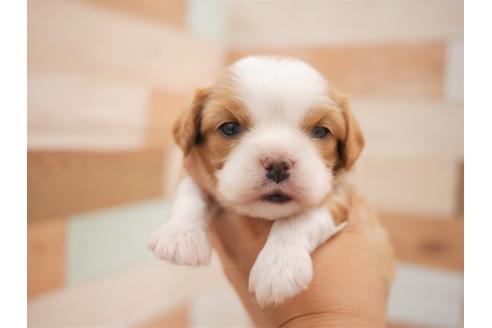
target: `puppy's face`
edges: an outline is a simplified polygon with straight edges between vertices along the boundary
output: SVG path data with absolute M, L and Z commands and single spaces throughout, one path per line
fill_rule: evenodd
M 245 215 L 269 219 L 275 219 L 290 216 L 321 203 L 331 191 L 335 177 L 342 170 L 349 170 L 363 148 L 363 139 L 358 126 L 349 111 L 346 98 L 331 90 L 321 75 L 307 64 L 295 60 L 258 57 L 248 57 L 235 63 L 224 73 L 212 88 L 197 91 L 193 105 L 183 115 L 174 127 L 175 138 L 186 156 L 192 151 L 196 152 L 198 162 L 211 179 L 210 191 L 224 204 Z

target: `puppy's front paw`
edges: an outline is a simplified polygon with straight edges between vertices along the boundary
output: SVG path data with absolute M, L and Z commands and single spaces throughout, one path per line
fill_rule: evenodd
M 251 271 L 249 279 L 249 290 L 255 293 L 259 305 L 263 307 L 274 304 L 281 304 L 286 300 L 294 296 L 303 290 L 307 289 L 312 279 L 312 261 L 309 252 L 301 247 L 290 247 L 279 249 L 272 247 L 267 247 L 261 251 Z
M 211 254 L 211 250 L 206 233 L 201 227 L 191 227 L 175 224 L 169 224 L 164 226 L 152 234 L 148 243 L 149 248 L 153 250 L 156 256 L 171 263 L 179 265 L 197 266 L 206 265 L 210 262 Z

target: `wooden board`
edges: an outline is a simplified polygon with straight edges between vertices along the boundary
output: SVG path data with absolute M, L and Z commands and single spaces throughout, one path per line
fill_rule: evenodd
M 462 105 L 451 105 L 444 102 L 420 101 L 406 101 L 402 100 L 394 101 L 379 99 L 362 99 L 353 97 L 351 101 L 352 111 L 360 125 L 366 141 L 363 156 L 417 160 L 421 158 L 426 158 L 435 160 L 444 159 L 457 163 L 463 159 L 464 153 L 464 109 Z
M 233 50 L 229 52 L 227 60 L 230 63 L 241 57 L 249 55 L 272 55 L 294 57 L 306 61 L 316 68 L 334 85 L 350 95 L 361 96 L 379 96 L 384 99 L 397 98 L 416 100 L 421 99 L 441 99 L 443 94 L 445 55 L 445 44 L 441 42 L 429 42 L 425 43 L 393 44 L 332 47 L 311 46 L 295 47 L 255 47 L 245 50 Z
M 387 229 L 390 235 L 395 251 L 397 260 L 428 266 L 458 271 L 464 271 L 464 222 L 459 216 L 453 219 L 437 217 L 427 217 L 411 215 L 388 213 L 381 213 L 381 219 L 383 224 Z
M 186 27 L 186 0 L 102 0 L 82 0 L 94 5 L 136 16 L 136 17 L 144 19 L 150 19 L 154 21 L 162 23 L 164 22 L 183 29 Z
M 185 93 L 168 92 L 164 90 L 155 90 L 152 92 L 150 108 L 148 115 L 148 122 L 145 145 L 146 148 L 164 148 L 175 142 L 172 136 L 172 128 L 180 113 L 191 103 L 193 95 L 193 89 Z
M 209 290 L 211 286 L 223 286 L 227 284 L 218 261 L 214 261 L 206 268 L 198 271 L 194 268 L 178 267 L 155 261 L 140 264 L 119 272 L 85 283 L 58 290 L 48 295 L 30 300 L 28 304 L 28 321 L 31 326 L 42 327 L 125 327 L 139 325 L 169 311 L 175 310 L 177 306 L 184 304 L 193 297 Z
M 169 327 L 189 327 L 190 323 L 189 321 L 190 311 L 189 304 L 185 304 L 178 306 L 174 309 L 157 316 L 153 317 L 141 324 L 134 326 L 137 327 L 146 328 Z
M 388 328 L 428 328 L 423 326 L 418 326 L 411 324 L 407 324 L 399 323 L 389 322 L 387 325 Z
M 382 211 L 397 213 L 411 213 L 418 217 L 432 215 L 450 219 L 456 212 L 458 194 L 459 190 L 458 169 L 458 162 L 450 159 L 428 156 L 391 157 L 377 156 L 370 156 L 369 152 L 363 154 L 354 173 L 354 181 L 363 195 L 369 200 L 372 205 Z
M 65 74 L 56 71 L 49 73 L 32 73 L 28 78 L 28 149 L 65 149 L 78 150 L 82 149 L 99 150 L 125 150 L 141 148 L 145 142 L 151 88 L 142 84 L 120 81 L 111 81 L 106 79 L 73 74 Z
M 449 102 L 463 103 L 464 99 L 464 42 L 463 38 L 458 38 L 449 41 L 447 45 L 446 64 L 446 71 L 445 73 L 446 77 L 445 90 L 446 100 Z
M 232 47 L 243 49 L 247 47 L 279 45 L 289 46 L 296 45 L 336 45 L 435 40 L 447 40 L 463 37 L 464 5 L 462 0 L 429 0 L 425 1 L 405 0 L 392 1 L 378 0 L 365 0 L 363 1 L 227 1 L 228 18 L 230 23 L 227 35 Z
M 463 216 L 464 214 L 464 162 L 461 162 L 459 166 L 458 173 L 458 182 L 459 184 L 457 196 L 457 203 L 456 212 L 461 215 Z
M 109 80 L 138 82 L 173 90 L 184 90 L 204 84 L 215 77 L 217 70 L 223 65 L 223 50 L 220 44 L 199 39 L 171 26 L 140 19 L 82 1 L 42 0 L 28 1 L 28 74 L 54 72 L 88 76 L 104 77 Z
M 108 152 L 104 153 L 92 152 L 58 151 L 28 151 L 28 220 L 34 220 L 56 217 L 64 217 L 70 214 L 127 203 L 162 195 L 163 154 L 162 150 L 149 151 L 116 152 Z
M 59 218 L 50 220 L 35 222 L 29 222 L 27 229 L 27 280 L 28 298 L 36 296 L 50 290 L 63 287 L 65 282 L 65 252 L 66 224 L 67 220 L 64 218 Z

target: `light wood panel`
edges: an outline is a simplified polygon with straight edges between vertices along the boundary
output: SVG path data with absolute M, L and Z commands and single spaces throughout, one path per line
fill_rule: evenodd
M 83 1 L 112 10 L 115 10 L 135 16 L 139 18 L 147 19 L 151 19 L 157 22 L 164 22 L 183 29 L 186 27 L 186 0 L 105 0 L 81 0 Z
M 176 309 L 177 305 L 185 303 L 193 297 L 208 290 L 216 288 L 226 288 L 227 284 L 218 260 L 214 259 L 208 267 L 200 269 L 176 266 L 159 261 L 139 265 L 103 278 L 93 280 L 87 283 L 54 291 L 48 295 L 32 299 L 28 304 L 28 321 L 30 326 L 69 327 L 120 327 L 137 326 L 152 318 Z
M 43 293 L 54 289 L 63 287 L 65 282 L 66 222 L 66 218 L 59 218 L 38 222 L 29 222 L 27 229 L 27 280 L 28 298 L 34 297 Z
M 142 148 L 145 142 L 145 138 L 150 100 L 151 88 L 143 84 L 121 81 L 116 81 L 81 75 L 65 74 L 56 71 L 51 73 L 32 73 L 28 78 L 28 149 L 54 149 L 125 150 Z
M 412 213 L 423 216 L 430 215 L 435 215 L 447 218 L 456 213 L 458 192 L 460 183 L 458 173 L 459 163 L 451 160 L 427 156 L 428 157 L 371 157 L 369 153 L 363 155 L 354 174 L 354 181 L 361 193 L 367 197 L 373 205 L 382 210 L 401 213 Z
M 428 217 L 397 213 L 381 213 L 381 221 L 388 231 L 390 235 L 395 251 L 397 260 L 428 266 L 458 271 L 464 271 L 464 225 L 463 221 L 459 216 L 452 218 L 445 218 L 432 216 Z
M 230 23 L 228 38 L 235 49 L 255 46 L 288 45 L 331 45 L 381 43 L 399 41 L 444 40 L 463 36 L 463 0 L 409 0 L 389 1 L 381 0 L 347 1 L 307 1 L 286 0 L 282 1 L 231 1 L 227 3 L 228 16 Z
M 464 111 L 462 105 L 452 105 L 441 102 L 411 100 L 407 101 L 402 100 L 394 101 L 383 99 L 363 99 L 351 97 L 351 108 L 357 120 L 360 124 L 366 140 L 364 155 L 372 157 L 404 159 L 412 159 L 427 158 L 436 160 L 445 159 L 457 163 L 461 161 L 464 155 Z
M 47 0 L 33 0 L 28 2 L 28 74 L 60 72 L 76 74 L 84 76 L 96 76 L 119 81 L 129 81 L 145 83 L 170 90 L 181 90 L 203 84 L 214 78 L 217 71 L 222 64 L 223 56 L 222 48 L 219 44 L 195 38 L 170 26 L 140 19 L 79 1 Z
M 429 42 L 425 43 L 398 43 L 335 47 L 317 46 L 253 47 L 243 50 L 233 49 L 229 52 L 227 62 L 232 62 L 239 58 L 249 55 L 272 55 L 294 57 L 305 61 L 311 64 L 321 72 L 332 84 L 350 95 L 357 96 L 378 96 L 384 99 L 396 98 L 409 100 L 430 99 L 442 99 L 443 93 L 445 54 L 445 44 L 441 42 Z
M 189 321 L 190 311 L 189 304 L 183 304 L 168 312 L 163 313 L 150 319 L 139 325 L 135 326 L 136 327 L 149 328 L 156 327 L 190 327 L 190 319 Z
M 28 220 L 34 220 L 56 217 L 64 217 L 70 214 L 116 205 L 158 196 L 162 194 L 163 151 L 145 151 L 102 153 L 92 152 L 32 151 L 28 152 Z
M 447 101 L 454 102 L 463 103 L 464 99 L 464 42 L 463 38 L 458 38 L 454 40 L 450 40 L 447 44 L 446 59 L 446 74 L 445 92 Z

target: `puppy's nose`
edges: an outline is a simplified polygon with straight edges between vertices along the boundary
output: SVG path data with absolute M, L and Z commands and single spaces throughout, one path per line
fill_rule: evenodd
M 266 177 L 269 179 L 276 182 L 276 183 L 280 183 L 281 181 L 285 180 L 289 177 L 289 173 L 288 171 L 290 168 L 290 164 L 285 161 L 277 161 L 269 164 L 265 166 L 266 172 L 267 170 Z

